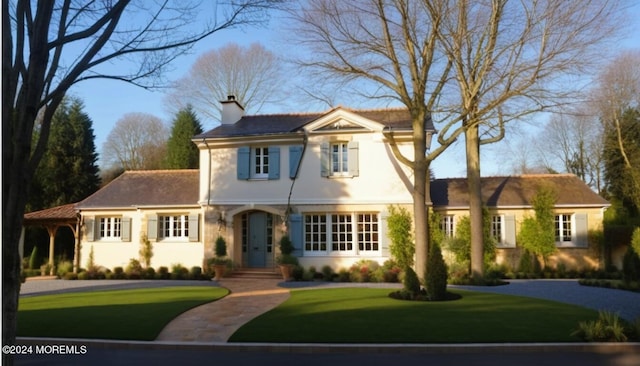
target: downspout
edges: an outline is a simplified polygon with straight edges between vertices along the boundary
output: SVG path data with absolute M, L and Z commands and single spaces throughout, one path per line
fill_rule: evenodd
M 306 150 L 308 143 L 308 132 L 305 130 L 302 131 L 304 132 L 303 139 L 303 149 L 300 158 L 296 167 L 295 173 L 293 177 L 287 201 L 287 206 L 285 212 L 285 216 L 284 221 L 286 225 L 288 222 L 289 216 L 291 209 L 290 203 L 293 190 L 295 183 L 299 173 L 300 169 Z

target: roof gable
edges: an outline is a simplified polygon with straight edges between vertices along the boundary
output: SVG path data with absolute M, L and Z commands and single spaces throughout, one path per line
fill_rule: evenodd
M 323 132 L 348 131 L 382 131 L 385 126 L 379 123 L 346 109 L 339 107 L 303 127 L 304 130 L 308 132 Z
M 482 200 L 489 207 L 530 207 L 533 198 L 537 192 L 538 188 L 544 185 L 550 186 L 557 194 L 556 207 L 605 207 L 610 206 L 608 202 L 590 189 L 583 181 L 573 174 L 541 174 L 539 175 L 529 175 L 498 177 L 485 177 L 481 179 Z M 438 179 L 431 182 L 431 197 L 434 207 L 465 208 L 469 206 L 467 178 L 448 178 L 446 179 Z
M 120 208 L 133 208 L 141 206 L 193 206 L 198 204 L 199 194 L 199 170 L 148 170 L 146 171 L 127 171 L 87 198 L 76 205 L 77 209 Z

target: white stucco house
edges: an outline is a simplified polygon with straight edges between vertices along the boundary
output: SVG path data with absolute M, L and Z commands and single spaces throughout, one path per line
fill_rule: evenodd
M 186 267 L 201 266 L 214 255 L 214 242 L 219 235 L 225 239 L 235 267 L 275 269 L 279 238 L 286 234 L 290 236 L 296 249 L 294 253 L 304 267 L 330 265 L 337 271 L 365 258 L 383 263 L 389 256 L 389 240 L 386 234 L 389 205 L 401 205 L 411 209 L 413 173 L 393 156 L 388 138 L 391 132 L 404 156 L 412 157 L 410 113 L 404 108 L 361 110 L 339 107 L 320 113 L 245 115 L 243 107 L 233 98 L 223 102 L 222 125 L 192 138 L 200 153 L 200 167 L 196 170 L 128 171 L 74 207 L 80 218 L 81 266 L 85 265 L 89 252 L 93 250 L 94 262 L 104 267 L 125 266 L 131 258 L 139 258 L 140 241 L 146 237 L 153 243 L 152 267 L 169 266 L 178 262 Z M 510 264 L 518 254 L 516 239 L 519 223 L 526 214 L 532 215 L 531 200 L 540 184 L 552 185 L 558 192 L 556 236 L 559 250 L 554 260 L 571 266 L 592 267 L 599 265 L 598 255 L 587 239 L 588 230 L 601 229 L 603 211 L 609 204 L 573 175 L 535 175 L 525 176 L 483 178 L 483 198 L 493 217 L 493 232 L 500 243 L 498 260 Z M 457 220 L 468 213 L 465 178 L 435 180 L 431 186 L 431 206 L 442 215 L 442 228 L 449 234 L 454 233 Z M 425 125 L 429 135 L 435 132 L 429 119 Z

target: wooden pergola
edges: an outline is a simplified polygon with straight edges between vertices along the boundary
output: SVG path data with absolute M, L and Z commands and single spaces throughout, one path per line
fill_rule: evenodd
M 54 259 L 55 237 L 59 228 L 63 227 L 67 227 L 71 229 L 73 233 L 75 242 L 74 249 L 73 272 L 77 273 L 79 266 L 79 256 L 80 244 L 79 240 L 80 220 L 80 215 L 75 208 L 76 203 L 72 203 L 43 210 L 31 212 L 24 215 L 23 226 L 36 226 L 46 228 L 49 236 L 49 255 L 50 275 L 54 275 Z M 23 243 L 21 243 L 21 250 L 24 248 Z

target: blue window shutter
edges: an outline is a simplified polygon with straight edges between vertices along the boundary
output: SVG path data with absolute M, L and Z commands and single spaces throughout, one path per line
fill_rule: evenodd
M 503 246 L 508 247 L 516 247 L 516 234 L 515 215 L 504 215 L 505 232 L 505 236 Z
M 576 213 L 575 216 L 575 224 L 576 228 L 575 232 L 576 238 L 576 246 L 584 247 L 588 247 L 588 234 L 587 217 L 587 213 Z
M 275 180 L 280 179 L 280 147 L 268 147 L 269 170 L 269 174 L 268 179 L 271 180 Z
M 147 236 L 150 241 L 156 241 L 158 237 L 158 216 L 156 215 L 149 215 L 147 219 Z
M 359 176 L 359 165 L 358 152 L 359 148 L 358 141 L 352 141 L 348 143 L 348 172 L 350 176 Z
M 289 214 L 289 235 L 293 245 L 294 249 L 293 255 L 299 257 L 303 256 L 303 222 L 301 214 Z
M 289 146 L 289 175 L 290 179 L 297 179 L 296 174 L 298 170 L 298 166 L 301 162 L 303 146 Z
M 124 242 L 130 242 L 131 240 L 131 218 L 129 217 L 122 217 L 121 222 L 121 240 Z
M 96 239 L 96 234 L 95 236 L 96 230 L 95 231 L 96 222 L 97 220 L 93 217 L 86 217 L 85 220 L 85 227 L 87 239 L 87 241 L 95 241 Z
M 188 231 L 189 241 L 192 242 L 197 242 L 199 238 L 199 216 L 200 215 L 197 214 L 193 215 L 189 215 L 188 218 Z
M 380 221 L 379 232 L 378 237 L 380 241 L 381 255 L 385 258 L 390 258 L 390 240 L 387 236 L 387 220 L 390 215 L 386 212 L 382 212 L 380 215 Z
M 329 177 L 331 174 L 331 165 L 330 144 L 327 142 L 323 142 L 320 147 L 321 149 L 321 176 L 324 177 Z
M 251 167 L 250 161 L 251 151 L 250 147 L 246 146 L 238 147 L 237 156 L 237 179 L 242 180 L 248 180 L 250 177 L 250 165 Z

